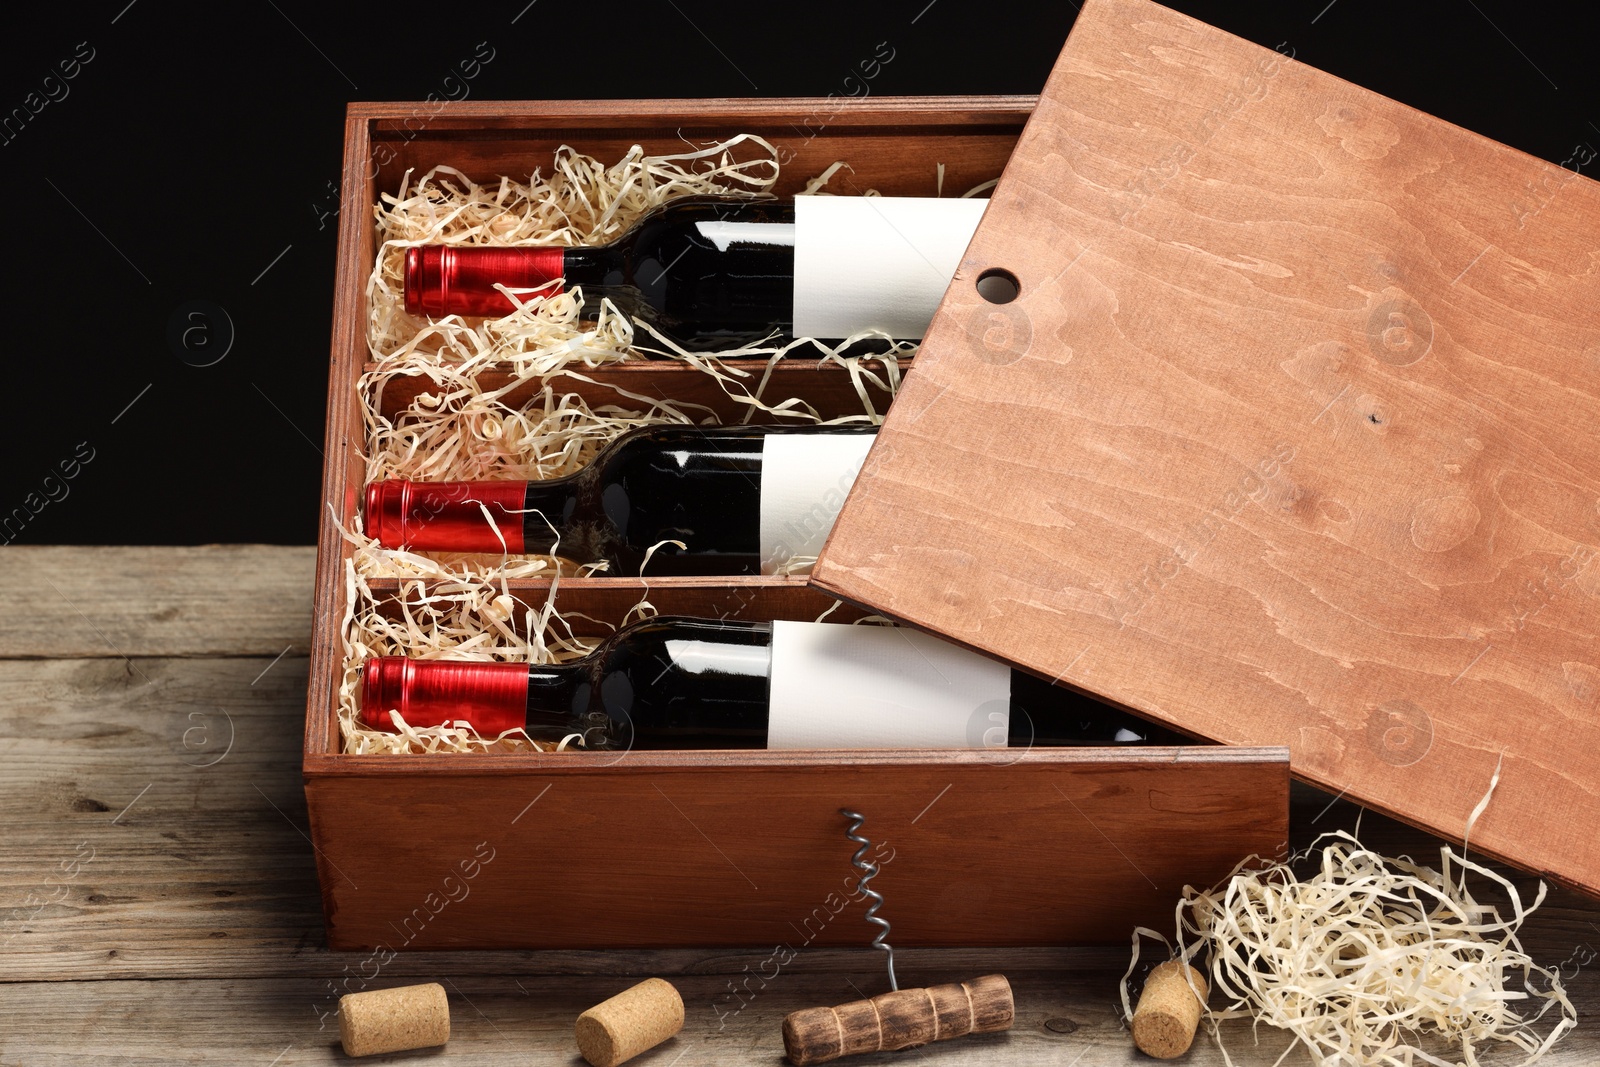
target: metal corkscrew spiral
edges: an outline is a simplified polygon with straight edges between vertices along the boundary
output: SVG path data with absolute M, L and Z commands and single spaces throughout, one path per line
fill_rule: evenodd
M 792 1012 L 784 1019 L 783 1032 L 786 1057 L 796 1067 L 808 1067 L 848 1056 L 916 1047 L 978 1033 L 988 1033 L 1010 1029 L 1016 1016 L 1011 986 L 1003 975 L 990 974 L 967 982 L 900 990 L 894 973 L 893 948 L 885 942 L 891 923 L 875 915 L 884 899 L 867 885 L 879 872 L 879 865 L 864 858 L 873 842 L 860 833 L 865 816 L 844 808 L 839 813 L 853 821 L 845 836 L 860 846 L 850 861 L 861 873 L 856 888 L 872 901 L 864 918 L 882 929 L 870 944 L 886 952 L 891 991 L 843 1005 L 815 1007 Z
M 879 865 L 863 858 L 872 845 L 872 841 L 858 833 L 865 821 L 864 815 L 847 809 L 839 809 L 842 815 L 853 821 L 845 836 L 860 846 L 852 856 L 851 864 L 863 873 L 857 883 L 857 891 L 871 900 L 864 917 L 867 922 L 880 926 L 880 930 L 871 943 L 871 947 L 883 949 L 887 954 L 887 964 L 889 984 L 892 991 L 899 991 L 894 969 L 894 949 L 884 941 L 891 929 L 891 924 L 876 914 L 884 899 L 881 894 L 869 888 L 868 883 L 879 874 Z

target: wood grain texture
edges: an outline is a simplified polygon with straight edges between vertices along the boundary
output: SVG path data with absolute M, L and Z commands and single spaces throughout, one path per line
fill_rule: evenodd
M 315 976 L 339 978 L 369 955 L 325 951 L 313 863 L 293 755 L 306 664 L 282 662 L 257 679 L 270 661 L 261 656 L 139 660 L 149 682 L 128 675 L 116 661 L 14 661 L 0 667 L 0 743 L 11 757 L 0 765 L 6 834 L 0 842 L 0 939 L 4 940 L 5 980 L 67 980 L 84 977 L 176 977 Z M 771 948 L 754 953 L 704 950 L 492 952 L 403 952 L 383 970 L 392 977 L 491 973 L 735 973 L 756 969 Z M 1592 938 L 1593 906 L 1559 893 L 1534 925 L 1548 962 Z M 1007 952 L 1005 969 L 1062 970 L 1112 967 L 1123 950 L 1030 948 Z M 972 975 L 998 966 L 984 950 L 917 950 L 901 946 L 901 973 Z M 873 973 L 880 963 L 860 950 L 803 945 L 793 932 L 784 939 L 800 951 L 790 969 Z M 1313 830 L 1353 826 L 1356 808 L 1304 790 L 1299 803 L 1295 847 L 1303 847 Z M 1362 838 L 1390 853 L 1408 850 L 1426 861 L 1430 849 L 1422 836 L 1369 816 Z M 862 944 L 870 932 L 853 905 L 838 917 L 841 944 Z M 717 856 L 703 841 L 708 865 Z
M 1290 745 L 1296 774 L 1457 840 L 1500 765 L 1495 797 L 1471 833 L 1472 846 L 1600 893 L 1600 837 L 1572 830 L 1600 820 L 1600 454 L 1600 186 L 1143 0 L 1089 0 L 814 575 L 819 587 L 1222 742 Z M 998 267 L 1021 281 L 1018 300 L 995 306 L 977 294 L 976 278 Z
M 686 999 L 686 1029 L 646 1064 L 695 1063 L 714 1067 L 781 1062 L 781 1019 L 792 1010 L 875 995 L 886 988 L 881 955 L 864 948 L 872 929 L 861 923 L 851 947 L 799 946 L 793 955 L 704 949 L 402 952 L 385 964 L 325 947 L 295 753 L 303 707 L 306 662 L 287 657 L 258 679 L 271 656 L 211 654 L 164 659 L 132 638 L 127 649 L 149 682 L 109 657 L 49 661 L 0 647 L 0 773 L 0 974 L 6 1005 L 0 1063 L 33 1067 L 163 1067 L 177 1059 L 285 1066 L 344 1063 L 333 1008 L 342 992 L 437 980 L 449 991 L 453 1038 L 444 1055 L 497 1066 L 572 1059 L 572 1022 L 581 1010 L 650 975 L 668 975 Z M 1133 1061 L 1131 1042 L 1113 1007 L 1127 948 L 1116 947 L 900 948 L 895 959 L 903 985 L 936 984 L 999 971 L 1013 982 L 1018 1015 L 1012 1030 L 926 1053 L 881 1054 L 852 1062 L 888 1066 L 929 1055 L 983 1067 L 1075 1062 L 1077 1067 L 1120 1067 Z M 1590 1064 L 1600 1055 L 1599 905 L 1559 889 L 1522 931 L 1535 960 L 1564 969 L 1580 1025 L 1544 1062 L 1560 1067 Z M 153 575 L 184 572 L 189 549 L 64 548 L 37 559 L 40 575 L 92 584 L 148 564 Z M 231 600 L 202 595 L 181 614 L 219 628 L 238 613 L 287 611 L 284 586 L 259 567 L 240 571 Z M 1318 830 L 1353 827 L 1359 808 L 1298 785 L 1294 797 L 1292 846 L 1302 848 Z M 1360 836 L 1383 853 L 1435 860 L 1437 840 L 1368 812 Z M 1230 1047 L 1240 1067 L 1270 1066 L 1287 1042 L 1265 1028 L 1258 1047 L 1241 1021 L 1230 1025 Z M 229 708 L 240 728 L 234 752 L 208 768 L 184 760 L 213 758 L 224 732 L 182 735 L 202 722 L 190 714 Z M 1219 1067 L 1223 1057 L 1202 1037 L 1184 1062 Z M 575 922 L 528 901 L 529 922 Z M 115 605 L 96 621 L 115 620 Z
M 0 659 L 0 840 L 0 981 L 67 980 L 77 978 L 341 976 L 364 958 L 325 951 L 314 860 L 296 757 L 306 678 L 305 659 L 256 656 L 155 657 L 135 654 L 132 666 L 110 657 L 78 660 Z M 403 953 L 383 969 L 389 975 L 469 974 L 502 971 L 593 973 L 635 967 L 646 973 L 737 972 L 764 959 L 770 947 L 755 955 L 695 949 L 636 953 L 626 961 L 597 951 Z M 201 600 L 188 608 L 204 619 L 281 599 L 281 590 L 265 576 L 240 581 L 238 601 L 226 607 Z M 847 971 L 862 964 L 856 953 L 810 949 L 798 966 Z M 65 549 L 52 562 L 60 572 L 105 562 L 106 549 Z M 1040 949 L 1021 954 L 1024 966 L 1059 965 L 1073 954 Z M 978 974 L 979 957 L 955 954 L 951 967 Z M 186 550 L 167 549 L 175 568 Z
M 937 195 L 937 164 L 945 164 L 944 191 L 954 196 L 998 175 L 1037 98 L 1019 96 L 605 100 L 404 104 L 361 103 L 350 108 L 369 121 L 370 165 L 381 189 L 394 190 L 408 167 L 420 174 L 445 160 L 477 181 L 528 172 L 546 163 L 561 143 L 610 163 L 638 144 L 651 154 L 681 153 L 741 134 L 754 134 L 773 144 L 782 167 L 777 194 L 791 195 L 834 162 L 844 159 L 851 169 L 836 176 L 832 191 L 858 193 L 873 187 L 887 195 Z M 748 146 L 748 159 L 761 153 L 755 146 Z
M 1287 766 L 1272 750 L 1152 749 L 1135 752 L 1096 749 L 944 753 L 646 752 L 517 756 L 331 757 L 308 766 L 307 793 L 331 946 L 350 949 L 735 946 L 857 943 L 862 909 L 840 806 L 861 810 L 882 871 L 872 886 L 897 902 L 891 917 L 896 945 L 1004 945 L 1121 941 L 1133 925 L 1162 922 L 1183 883 L 1219 879 L 1243 854 L 1274 854 L 1287 840 Z M 523 921 L 533 905 L 548 914 L 593 917 L 559 924 Z
M 1016 1018 L 1013 991 L 1004 975 L 992 974 L 965 981 L 898 989 L 874 997 L 833 1006 L 820 1006 L 791 1013 L 782 1022 L 786 1057 L 797 1067 L 880 1051 L 894 1051 L 972 1035 L 1010 1030 Z
M 342 671 L 341 621 L 347 606 L 343 573 L 354 548 L 342 536 L 342 529 L 350 528 L 362 487 L 365 434 L 357 384 L 368 357 L 365 329 L 365 283 L 375 259 L 375 225 L 365 210 L 347 210 L 340 214 L 329 372 L 327 416 L 314 597 L 313 627 L 304 740 L 305 752 L 333 752 L 336 742 L 335 720 L 338 680 Z M 370 119 L 359 104 L 347 107 L 341 193 L 342 204 L 371 206 L 377 204 L 376 163 L 370 152 Z
M 222 979 L 209 981 L 26 983 L 6 987 L 8 1015 L 1 1062 L 36 1067 L 168 1067 L 179 1047 L 206 1061 L 296 1067 L 355 1063 L 339 1050 L 337 1017 L 323 1018 L 323 983 L 304 979 Z M 572 1026 L 579 1011 L 628 984 L 616 978 L 542 979 L 512 974 L 449 978 L 445 983 L 452 1016 L 452 1041 L 441 1051 L 404 1057 L 404 1062 L 457 1062 L 508 1067 L 539 1063 L 578 1064 Z M 1057 1061 L 1083 1067 L 1129 1064 L 1133 1045 L 1116 1020 L 1105 984 L 1117 980 L 1108 969 L 1065 978 L 1037 974 L 1017 988 L 1019 1021 L 1010 1032 L 969 1037 L 938 1052 L 942 1061 L 971 1067 L 999 1067 Z M 853 985 L 872 992 L 882 987 L 882 974 L 824 977 L 785 973 L 735 1008 L 726 977 L 674 978 L 686 1001 L 686 1029 L 637 1063 L 665 1067 L 679 1058 L 698 1067 L 741 1067 L 782 1064 L 781 1019 L 786 1009 L 854 997 Z M 880 1053 L 847 1062 L 883 1067 L 908 1060 L 908 1054 Z M 1213 1049 L 1201 1047 L 1186 1062 L 1208 1066 L 1223 1063 Z M 1252 1056 L 1248 1048 L 1234 1062 L 1250 1067 L 1271 1064 L 1275 1054 Z M 1046 1029 L 1046 1020 L 1069 1020 L 1077 1029 L 1066 1035 Z M 1583 1061 L 1562 1057 L 1560 1049 L 1548 1062 L 1563 1067 Z M 1248 1030 L 1236 1044 L 1249 1045 Z
M 205 545 L 179 553 L 170 548 L 124 547 L 113 549 L 12 545 L 4 550 L 4 580 L 0 582 L 0 657 L 64 658 L 228 654 L 303 657 L 308 654 L 315 552 L 307 546 Z M 247 576 L 251 596 L 240 596 L 241 576 Z M 99 566 L 97 553 L 103 552 L 116 566 Z
M 656 132 L 695 122 L 732 126 L 797 123 L 822 114 L 833 128 L 873 127 L 903 129 L 908 127 L 1010 125 L 1019 129 L 1039 98 L 1033 94 L 975 96 L 925 95 L 859 97 L 709 97 L 514 101 L 506 100 L 420 101 L 364 101 L 349 106 L 371 120 L 375 138 L 406 141 L 416 134 L 420 109 L 429 109 L 428 128 L 441 136 L 476 139 L 488 131 L 518 135 L 549 128 L 644 129 Z
M 4 1036 L 4 1063 L 37 1067 L 167 1067 L 179 1047 L 207 1061 L 297 1067 L 351 1063 L 338 1048 L 338 1021 L 327 1012 L 327 982 L 304 978 L 10 983 L 5 989 L 9 1015 Z M 1009 1031 L 967 1037 L 923 1052 L 877 1053 L 842 1062 L 872 1067 L 931 1062 L 983 1067 L 1061 1064 L 1076 1067 L 1124 1067 L 1149 1060 L 1136 1054 L 1114 1002 L 1122 967 L 1103 965 L 1062 971 L 1006 969 L 1015 993 L 1016 1021 Z M 634 979 L 619 977 L 539 977 L 513 970 L 442 978 L 452 1015 L 451 1043 L 425 1060 L 508 1067 L 537 1063 L 577 1063 L 572 1023 L 582 1009 L 628 986 Z M 765 982 L 744 976 L 694 975 L 672 978 L 685 1000 L 685 1030 L 636 1063 L 666 1067 L 678 1061 L 698 1067 L 781 1066 L 783 1051 L 780 1029 L 785 1012 L 813 1004 L 840 1002 L 885 988 L 883 973 L 817 974 L 784 969 Z M 1246 1019 L 1225 1024 L 1225 1039 L 1236 1067 L 1271 1067 L 1289 1044 L 1286 1034 L 1264 1027 L 1254 1036 Z M 1581 1010 L 1578 1028 L 1540 1062 L 1551 1067 L 1588 1067 L 1600 1045 L 1600 1023 Z M 1193 1067 L 1222 1067 L 1225 1058 L 1203 1033 L 1182 1062 Z M 1585 1004 L 1600 998 L 1600 979 L 1592 967 L 1578 974 L 1572 989 Z M 907 972 L 913 982 L 941 981 L 963 974 L 939 962 Z M 1010 950 L 989 950 L 988 962 L 1006 961 Z M 1301 1067 L 1311 1060 L 1297 1053 L 1282 1062 Z M 403 984 L 384 973 L 374 986 Z
M 195 974 L 194 961 L 212 954 L 215 963 L 200 974 L 278 973 L 306 947 L 321 941 L 314 869 L 297 778 L 298 722 L 292 711 L 304 698 L 306 659 L 232 656 L 172 658 L 141 656 L 125 662 L 113 659 L 0 660 L 0 781 L 5 831 L 0 837 L 0 933 L 6 979 L 107 975 Z

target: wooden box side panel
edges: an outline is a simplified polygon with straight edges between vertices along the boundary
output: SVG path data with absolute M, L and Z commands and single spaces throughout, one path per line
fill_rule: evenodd
M 859 809 L 881 873 L 871 886 L 883 894 L 895 946 L 1021 945 L 1124 942 L 1135 924 L 1165 927 L 1185 883 L 1211 884 L 1249 854 L 1278 855 L 1287 839 L 1287 766 L 1283 750 L 1152 749 L 1141 752 L 1029 752 L 941 762 L 925 753 L 842 760 L 836 754 L 790 753 L 786 763 L 730 760 L 667 767 L 624 754 L 613 767 L 539 773 L 522 760 L 516 774 L 429 775 L 423 758 L 412 774 L 315 776 L 307 784 L 331 947 L 400 949 L 708 946 L 849 945 L 870 941 L 840 807 Z
M 874 188 L 886 195 L 935 196 L 940 189 L 937 164 L 944 164 L 943 195 L 958 195 L 977 184 L 998 177 L 1037 98 L 1028 96 L 931 98 L 634 100 L 501 102 L 439 105 L 433 118 L 403 114 L 417 105 L 361 105 L 373 119 L 374 158 L 380 191 L 395 191 L 408 168 L 415 177 L 444 162 L 478 181 L 548 169 L 555 149 L 566 144 L 609 165 L 638 144 L 650 155 L 689 153 L 743 133 L 758 136 L 773 144 L 782 170 L 775 193 L 791 196 L 837 160 L 848 164 L 829 186 L 830 191 L 858 194 Z M 748 160 L 763 154 L 757 145 L 748 145 L 733 157 Z
M 373 227 L 366 211 L 358 206 L 376 202 L 376 170 L 371 161 L 368 120 L 352 107 L 346 119 L 341 201 L 348 209 L 340 212 L 333 323 L 330 349 L 328 414 L 323 447 L 324 464 L 307 703 L 306 754 L 332 752 L 337 744 L 335 717 L 337 686 L 343 653 L 338 624 L 346 608 L 344 570 L 352 548 L 340 533 L 340 524 L 349 525 L 357 510 L 357 494 L 361 486 L 365 431 L 355 387 L 366 361 L 365 324 L 365 282 L 375 255 Z

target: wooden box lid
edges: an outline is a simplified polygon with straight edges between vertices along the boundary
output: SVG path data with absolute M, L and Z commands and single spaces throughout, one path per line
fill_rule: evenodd
M 813 576 L 821 588 L 1199 735 L 1234 744 L 1288 744 L 1298 776 L 1457 841 L 1500 764 L 1499 786 L 1471 832 L 1471 847 L 1595 893 L 1600 886 L 1600 641 L 1600 185 L 1144 0 L 1088 0 Z M 1015 275 L 1021 295 L 998 305 L 980 295 L 980 276 L 999 269 Z

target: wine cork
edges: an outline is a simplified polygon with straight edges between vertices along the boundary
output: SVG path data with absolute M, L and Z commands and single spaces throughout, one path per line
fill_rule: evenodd
M 1015 1019 L 1011 986 L 1003 975 L 988 975 L 968 982 L 896 991 L 834 1007 L 820 1007 L 793 1012 L 784 1019 L 783 1034 L 787 1057 L 797 1067 L 804 1067 L 842 1057 L 885 1050 L 892 1051 L 963 1036 L 1009 1029 Z
M 1191 1047 L 1209 987 L 1200 972 L 1178 960 L 1170 960 L 1153 968 L 1146 980 L 1132 1019 L 1131 1028 L 1136 1048 L 1152 1057 L 1168 1059 L 1181 1055 Z M 1191 990 L 1185 971 L 1195 986 Z M 1194 989 L 1200 990 L 1200 997 L 1196 997 Z
M 450 1020 L 445 988 L 435 982 L 345 995 L 340 999 L 339 1010 L 341 1043 L 347 1056 L 358 1057 L 443 1045 L 450 1039 Z
M 670 1038 L 683 1028 L 685 1015 L 682 998 L 672 984 L 660 978 L 650 978 L 584 1011 L 576 1021 L 575 1032 L 579 1053 L 594 1067 L 615 1067 Z

